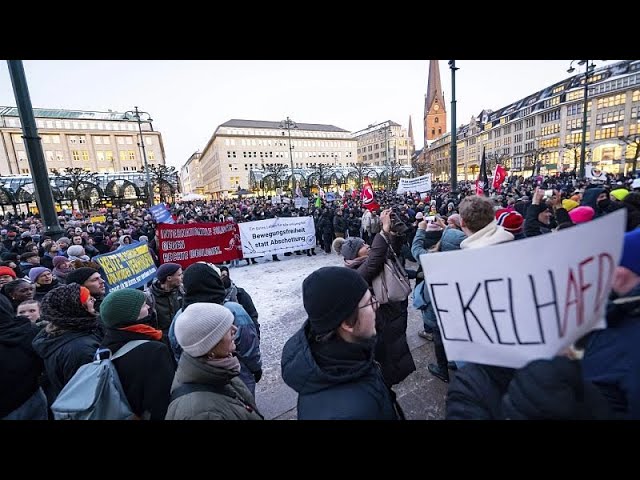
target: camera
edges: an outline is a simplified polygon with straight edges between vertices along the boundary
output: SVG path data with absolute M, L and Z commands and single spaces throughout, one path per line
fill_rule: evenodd
M 391 216 L 391 230 L 398 235 L 402 235 L 408 231 L 408 226 L 404 223 L 396 212 L 397 211 L 392 211 Z
M 552 197 L 554 193 L 552 189 L 548 189 L 544 191 L 544 196 L 548 198 L 550 198 Z

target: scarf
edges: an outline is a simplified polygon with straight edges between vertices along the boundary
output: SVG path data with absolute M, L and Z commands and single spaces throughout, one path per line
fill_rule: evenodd
M 55 278 L 66 280 L 67 275 L 74 269 L 70 267 L 66 269 L 62 270 L 57 267 L 55 268 L 54 268 L 52 272 Z
M 360 266 L 363 262 L 367 260 L 368 256 L 363 256 L 365 257 L 356 257 L 355 259 L 351 260 L 345 260 L 345 263 L 347 267 L 354 269 Z
M 71 317 L 65 316 L 65 317 L 48 314 L 43 319 L 42 315 L 40 320 L 49 322 L 46 327 L 46 332 L 52 335 L 57 335 L 67 331 L 91 331 L 96 330 L 99 326 L 97 317 L 86 312 L 86 316 Z
M 162 331 L 154 328 L 146 324 L 134 324 L 124 327 L 119 327 L 118 330 L 121 330 L 131 332 L 139 333 L 148 336 L 154 340 L 161 340 L 162 336 Z
M 357 343 L 349 343 L 337 337 L 325 342 L 311 342 L 310 347 L 317 364 L 323 371 L 336 376 L 341 376 L 370 368 L 373 364 L 374 349 L 377 337 L 375 335 L 367 339 L 362 339 Z
M 241 367 L 239 360 L 236 356 L 231 356 L 223 358 L 206 359 L 205 363 L 214 367 L 229 371 L 237 375 L 240 373 Z

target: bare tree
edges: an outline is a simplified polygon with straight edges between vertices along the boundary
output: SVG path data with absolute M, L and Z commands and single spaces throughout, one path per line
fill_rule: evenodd
M 281 186 L 281 183 L 284 178 L 284 173 L 288 167 L 284 164 L 279 163 L 275 164 L 268 164 L 264 166 L 264 169 L 267 174 L 273 176 L 275 183 L 276 188 Z
M 394 188 L 397 183 L 400 176 L 401 168 L 403 165 L 395 159 L 388 162 L 386 171 L 387 173 L 388 185 L 388 189 Z
M 425 161 L 423 155 L 413 155 L 411 159 L 412 174 L 415 176 L 421 176 L 427 174 L 427 166 Z
M 56 169 L 52 170 L 53 175 L 64 181 L 65 185 L 65 193 L 71 201 L 76 200 L 78 205 L 78 209 L 90 208 L 90 200 L 81 198 L 83 192 L 86 196 L 86 191 L 95 187 L 97 183 L 97 173 L 79 167 L 63 168 L 62 173 Z
M 635 147 L 634 155 L 632 161 L 632 166 L 631 175 L 635 175 L 637 168 L 637 162 L 640 152 L 640 135 L 630 135 L 623 137 L 617 137 L 622 141 L 627 144 L 627 148 L 631 147 Z
M 160 196 L 160 202 L 165 202 L 167 196 L 172 196 L 174 192 L 178 187 L 176 168 L 172 166 L 170 167 L 163 165 L 149 164 L 148 169 L 151 179 L 151 183 L 150 188 L 152 193 L 154 190 L 154 185 L 158 185 Z M 144 166 L 141 171 L 145 171 Z
M 352 167 L 355 171 L 358 181 L 358 188 L 361 188 L 364 178 L 371 169 L 372 168 L 370 164 L 362 162 L 359 162 L 352 165 Z
M 329 165 L 321 163 L 313 163 L 308 167 L 314 171 L 313 175 L 316 175 L 318 178 L 318 183 L 321 188 L 325 184 L 325 180 L 329 175 L 331 168 Z

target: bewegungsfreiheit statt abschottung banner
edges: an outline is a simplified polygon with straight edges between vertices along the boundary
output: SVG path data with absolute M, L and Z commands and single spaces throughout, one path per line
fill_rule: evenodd
M 311 216 L 305 217 L 284 217 L 244 223 L 239 224 L 242 249 L 244 258 L 250 258 L 314 248 L 316 242 L 314 222 Z

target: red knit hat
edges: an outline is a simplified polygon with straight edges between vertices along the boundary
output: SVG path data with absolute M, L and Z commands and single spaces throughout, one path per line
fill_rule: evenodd
M 82 286 L 80 288 L 80 303 L 84 305 L 89 299 L 91 295 L 89 290 L 86 287 Z
M 8 275 L 12 277 L 14 279 L 16 279 L 16 275 L 14 271 L 10 268 L 6 266 L 1 266 L 0 269 L 0 276 Z
M 502 226 L 505 230 L 514 234 L 518 234 L 523 232 L 523 228 L 524 218 L 521 214 L 515 211 L 511 211 L 507 209 L 499 209 L 495 215 L 498 225 Z

